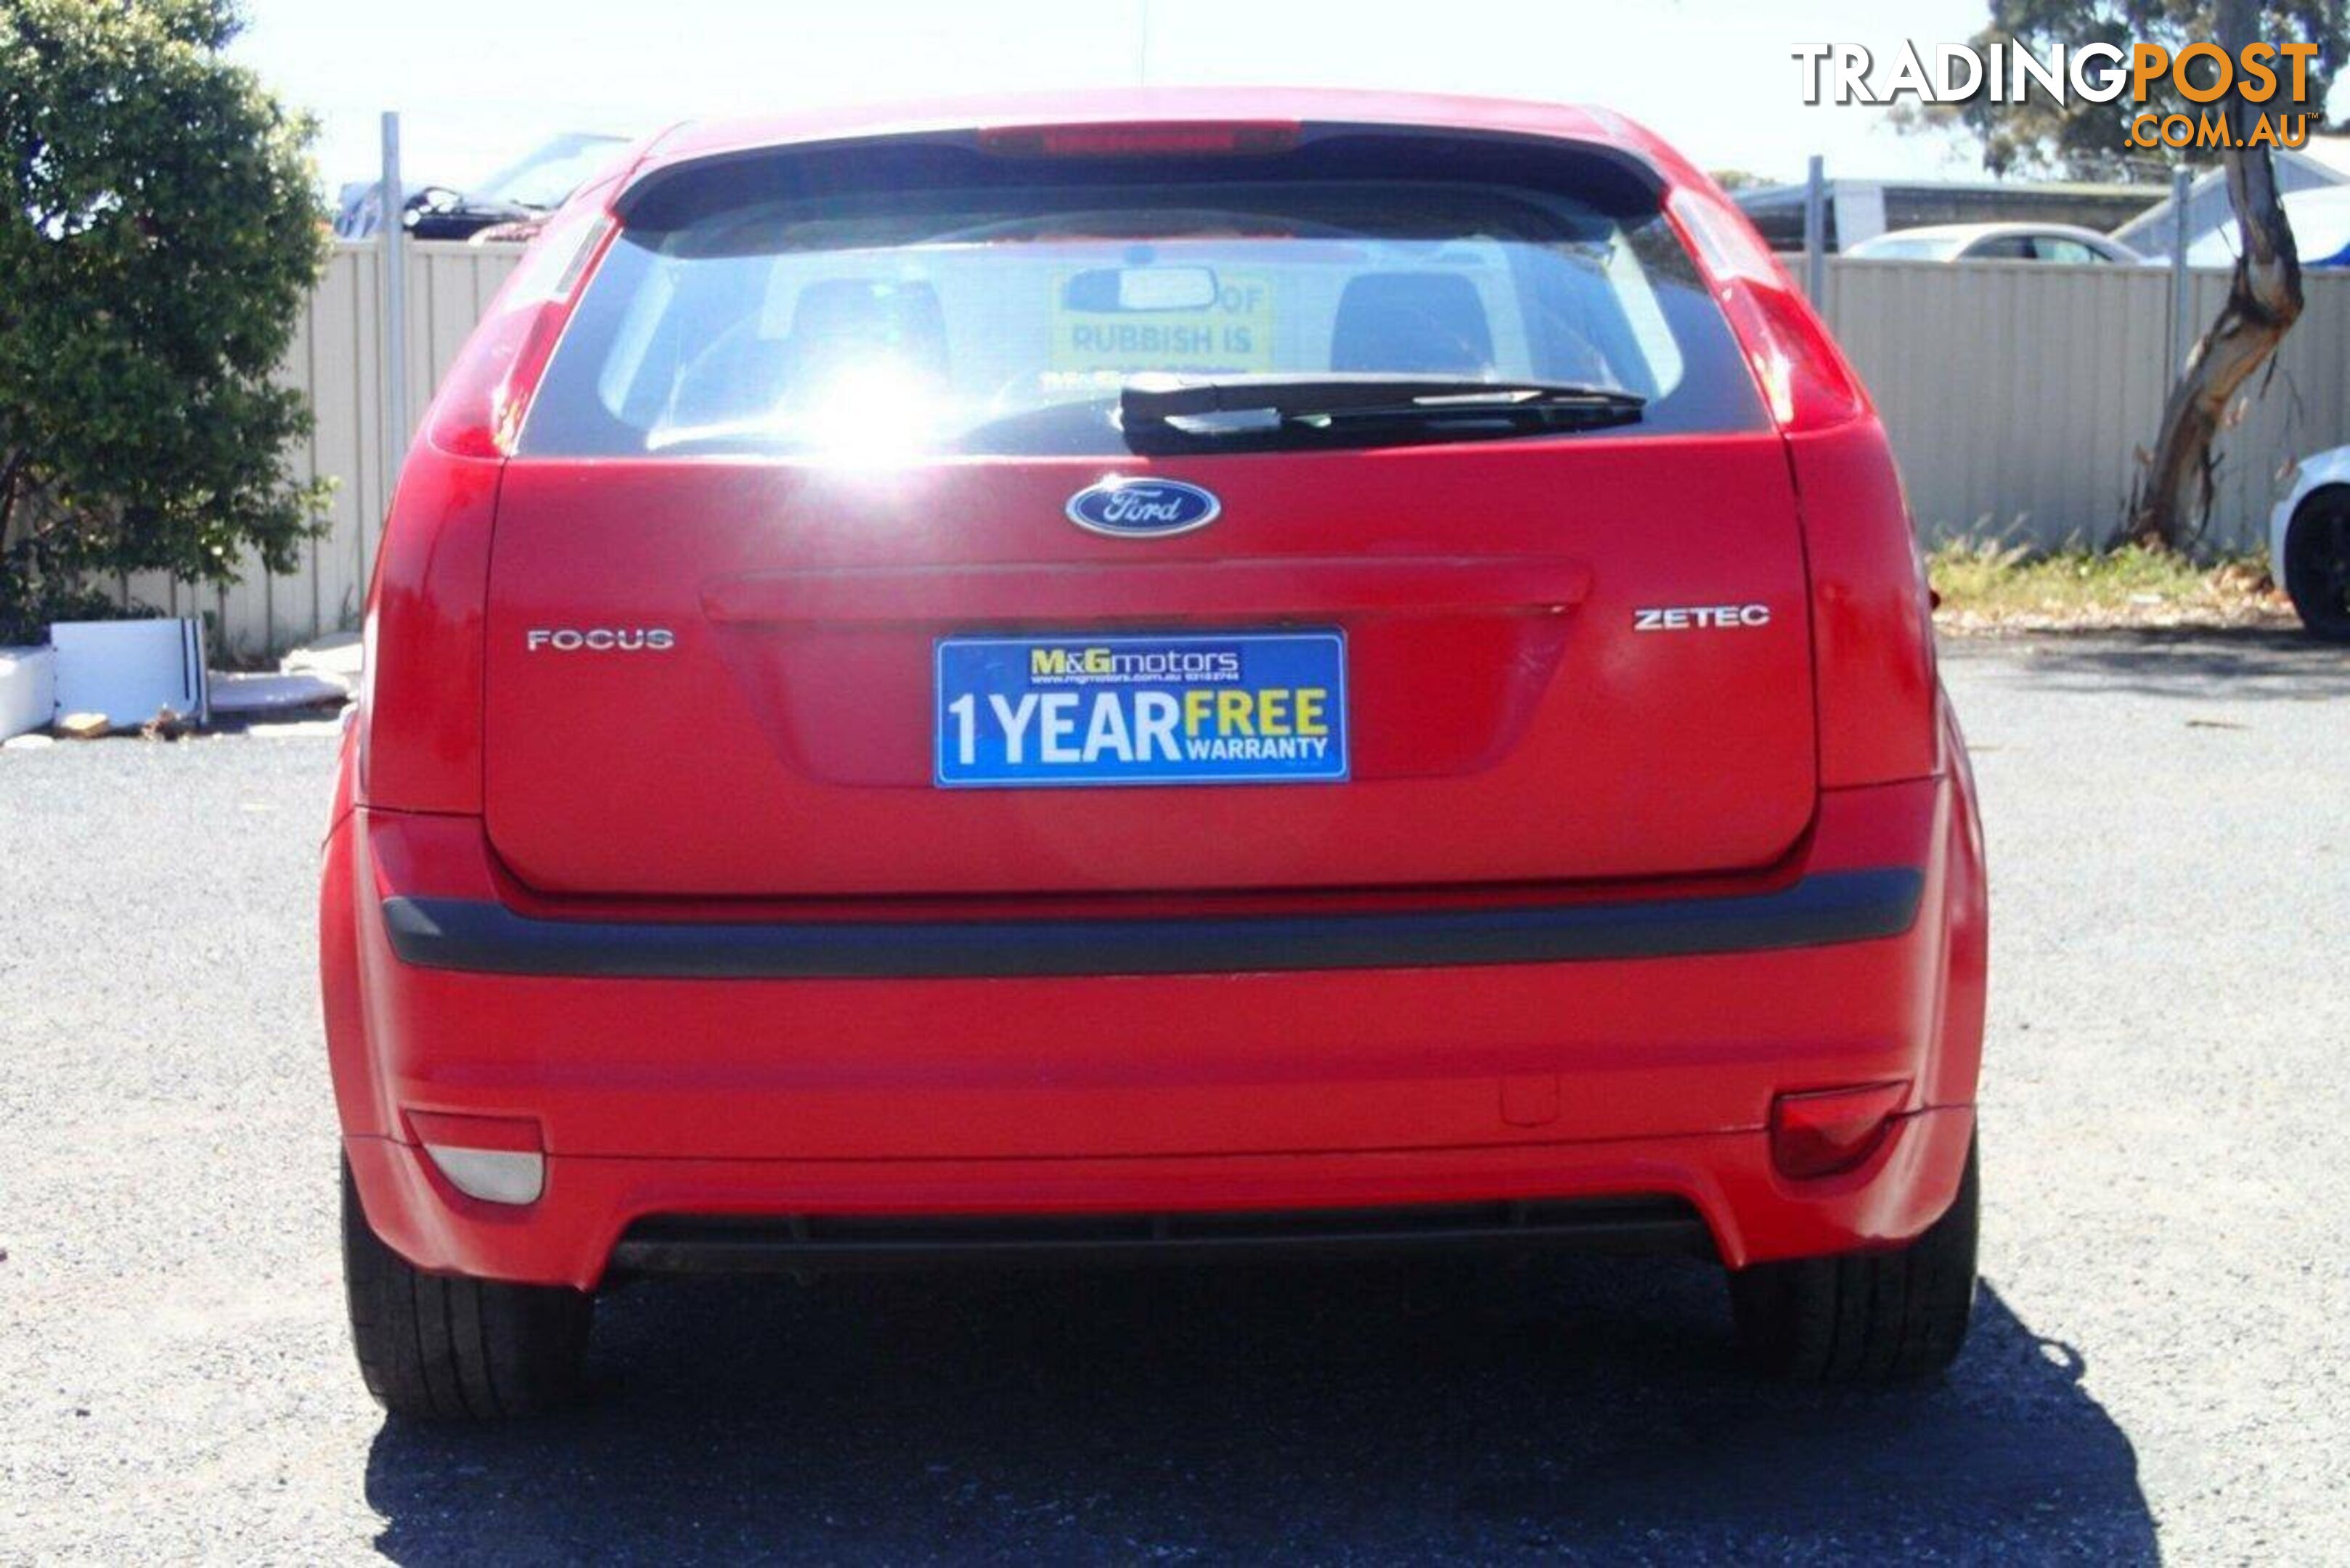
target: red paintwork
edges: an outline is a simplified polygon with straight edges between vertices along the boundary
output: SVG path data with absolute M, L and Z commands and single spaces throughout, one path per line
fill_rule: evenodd
M 1767 433 L 1129 462 L 1208 485 L 1249 529 L 1250 566 L 1226 573 L 1230 524 L 1139 546 L 1072 528 L 1060 507 L 1104 470 L 1101 460 L 949 461 L 874 474 L 774 462 L 516 462 L 503 484 L 489 622 L 485 813 L 493 843 L 520 881 L 547 893 L 733 896 L 1147 890 L 1622 877 L 1754 867 L 1781 857 L 1809 821 L 1815 787 L 1802 541 L 1780 439 Z M 1169 624 L 1339 625 L 1347 630 L 1356 788 L 955 793 L 930 788 L 933 637 L 991 627 L 1163 627 Z M 527 652 L 525 630 L 546 626 L 692 628 L 658 658 Z M 1635 636 L 1636 607 L 1751 601 L 1781 607 L 1771 626 L 1713 636 Z M 1460 506 L 1461 495 L 1573 495 L 1574 505 Z M 1701 556 L 1665 519 L 1708 518 Z M 891 589 L 880 605 L 858 575 L 879 572 Z M 594 790 L 578 788 L 579 759 L 598 756 Z M 606 743 L 624 714 L 629 744 Z
M 1214 91 L 1000 102 L 668 133 L 561 219 L 546 244 L 591 244 L 600 209 L 650 167 L 740 147 L 900 130 L 1175 122 L 1392 121 L 1596 140 L 1648 160 L 1740 337 L 1778 429 L 1736 438 L 1610 438 L 1168 462 L 1251 521 L 1243 561 L 1231 524 L 1142 546 L 1072 529 L 1059 509 L 1101 462 L 964 460 L 862 472 L 791 463 L 512 461 L 502 455 L 567 297 L 503 300 L 452 373 L 403 472 L 369 601 L 369 682 L 346 756 L 322 882 L 322 969 L 342 1128 L 369 1220 L 423 1266 L 588 1287 L 629 1219 L 660 1210 L 892 1211 L 1327 1206 L 1640 1191 L 1690 1197 L 1732 1264 L 1900 1241 L 1932 1221 L 1956 1189 L 1971 1129 L 1984 993 L 1984 881 L 1970 775 L 1937 682 L 1921 576 L 1887 446 L 1859 382 L 1749 227 L 1710 182 L 1638 129 L 1602 112 L 1399 95 Z M 1921 916 L 1902 937 L 1788 951 L 1489 968 L 930 981 L 565 980 L 414 970 L 391 955 L 378 906 L 390 892 L 499 899 L 540 916 L 683 919 L 1348 909 L 1524 898 L 1632 898 L 1781 886 L 1807 872 L 1886 865 L 1926 872 Z M 1357 778 L 1345 787 L 943 793 L 928 788 L 929 639 L 941 629 L 1150 621 L 1342 625 L 1348 632 Z M 1772 1167 L 1769 1109 L 1778 1095 L 1887 1082 L 1908 1085 L 1892 1131 L 1855 1171 L 1794 1182 Z M 413 1115 L 531 1117 L 549 1155 L 546 1197 L 517 1211 L 454 1194 L 410 1141 Z M 525 658 L 525 628 L 671 626 L 679 647 L 658 659 Z M 1635 607 L 1767 602 L 1771 626 L 1714 634 L 1634 637 Z

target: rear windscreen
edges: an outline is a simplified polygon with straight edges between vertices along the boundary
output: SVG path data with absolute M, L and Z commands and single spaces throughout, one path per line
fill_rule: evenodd
M 523 456 L 660 456 L 858 453 L 1114 454 L 1128 450 L 1117 420 L 1118 390 L 1133 376 L 1388 375 L 1565 383 L 1629 392 L 1648 400 L 1629 435 L 1753 429 L 1762 421 L 1752 381 L 1725 323 L 1647 187 L 1596 156 L 1480 158 L 1475 142 L 1359 138 L 1271 158 L 1135 161 L 1008 159 L 955 151 L 776 155 L 701 171 L 641 196 L 589 284 L 536 399 L 519 446 Z

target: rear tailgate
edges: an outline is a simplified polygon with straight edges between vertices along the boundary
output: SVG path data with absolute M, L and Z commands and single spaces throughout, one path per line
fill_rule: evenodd
M 1777 435 L 1765 431 L 1154 460 L 962 458 L 873 470 L 797 462 L 518 459 L 506 472 L 498 510 L 488 628 L 485 809 L 495 848 L 521 880 L 548 894 L 667 896 L 931 895 L 1367 887 L 1647 877 L 1754 867 L 1783 855 L 1807 826 L 1815 801 L 1814 732 L 1803 554 L 1787 468 Z M 938 639 L 959 636 L 1270 631 L 1291 628 L 1344 636 L 1345 782 L 944 790 L 936 784 Z M 1064 515 L 1071 496 L 1108 472 L 1188 480 L 1222 500 L 1213 526 L 1149 541 L 1097 537 Z M 1756 606 L 1742 617 L 1640 613 Z

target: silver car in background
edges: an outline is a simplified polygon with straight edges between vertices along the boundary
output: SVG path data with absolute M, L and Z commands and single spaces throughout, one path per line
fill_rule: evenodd
M 2148 257 L 2095 230 L 2066 224 L 2016 223 L 1981 223 L 1922 226 L 1887 232 L 1846 247 L 1842 254 L 1852 258 L 1940 262 L 1998 260 L 2080 265 L 2147 265 Z

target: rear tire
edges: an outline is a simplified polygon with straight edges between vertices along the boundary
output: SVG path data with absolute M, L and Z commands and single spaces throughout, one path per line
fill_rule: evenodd
M 1976 1150 L 1970 1144 L 1962 1183 L 1948 1212 L 1915 1240 L 1899 1250 L 1760 1264 L 1731 1273 L 1729 1282 L 1739 1336 L 1749 1355 L 1765 1371 L 1796 1381 L 1832 1384 L 1893 1382 L 1940 1373 L 1955 1359 L 1967 1333 L 1975 1290 L 1979 1200 Z
M 2350 643 L 2350 487 L 2330 486 L 2313 492 L 2297 508 L 2287 530 L 2282 568 L 2284 587 L 2309 634 L 2322 640 Z
M 341 1172 L 341 1214 L 346 1291 L 354 1346 L 368 1390 L 393 1416 L 422 1420 L 489 1421 L 536 1414 L 570 1401 L 582 1386 L 593 1298 L 573 1289 L 515 1284 L 424 1272 L 400 1257 L 369 1227 L 346 1159 Z

